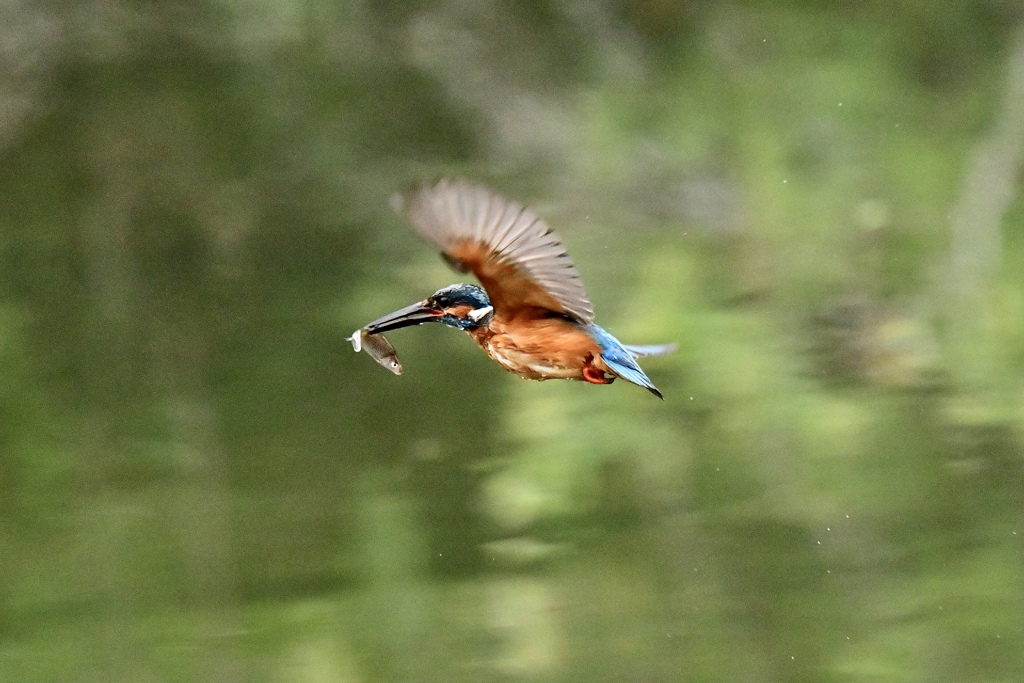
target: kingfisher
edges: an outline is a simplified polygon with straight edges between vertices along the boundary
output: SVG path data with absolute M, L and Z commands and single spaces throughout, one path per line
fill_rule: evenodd
M 439 247 L 443 258 L 457 273 L 472 273 L 483 286 L 461 283 L 441 288 L 427 298 L 375 320 L 364 328 L 366 334 L 373 335 L 409 326 L 435 322 L 464 331 L 494 360 L 513 374 L 533 380 L 563 379 L 580 380 L 594 384 L 610 384 L 618 377 L 647 389 L 660 398 L 664 397 L 636 362 L 638 357 L 663 355 L 674 350 L 676 345 L 628 346 L 594 323 L 594 312 L 577 270 L 556 235 L 534 211 L 487 188 L 464 180 L 443 180 L 394 195 L 391 205 L 407 219 L 416 232 Z

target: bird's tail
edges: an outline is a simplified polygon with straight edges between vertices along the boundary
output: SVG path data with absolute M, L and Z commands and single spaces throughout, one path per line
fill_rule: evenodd
M 596 325 L 590 325 L 589 330 L 602 349 L 601 358 L 616 375 L 630 382 L 647 389 L 658 397 L 663 399 L 663 395 L 646 375 L 634 359 L 639 355 L 656 355 L 649 353 L 637 355 L 636 351 L 646 349 L 656 349 L 660 350 L 664 347 L 626 347 L 605 330 Z M 668 353 L 671 349 L 662 352 Z
M 658 397 L 662 399 L 664 398 L 662 394 L 635 362 L 632 358 L 627 355 L 617 357 L 605 351 L 601 357 L 608 366 L 615 374 L 632 383 L 645 388 Z M 629 363 L 621 362 L 625 359 Z
M 678 345 L 674 343 L 666 343 L 668 344 L 650 345 L 622 345 L 634 358 L 638 358 L 656 356 L 663 356 L 671 353 L 677 350 Z

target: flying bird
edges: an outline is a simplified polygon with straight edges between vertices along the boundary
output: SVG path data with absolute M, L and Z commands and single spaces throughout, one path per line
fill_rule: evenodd
M 569 379 L 610 385 L 618 376 L 664 398 L 637 363 L 635 358 L 670 353 L 676 345 L 626 346 L 594 322 L 594 311 L 576 268 L 555 234 L 535 212 L 484 187 L 461 180 L 442 180 L 393 197 L 392 203 L 419 234 L 439 246 L 444 260 L 459 273 L 472 273 L 482 285 L 456 283 L 440 289 L 425 299 L 380 318 L 362 328 L 368 336 L 408 326 L 436 322 L 464 331 L 506 370 L 530 380 Z

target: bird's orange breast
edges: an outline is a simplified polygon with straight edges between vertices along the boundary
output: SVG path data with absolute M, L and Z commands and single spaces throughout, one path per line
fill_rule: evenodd
M 562 318 L 495 320 L 488 327 L 470 331 L 471 335 L 492 358 L 510 372 L 527 378 L 539 380 L 552 379 L 585 379 L 585 369 L 604 365 L 600 358 L 600 348 L 594 339 L 576 325 Z

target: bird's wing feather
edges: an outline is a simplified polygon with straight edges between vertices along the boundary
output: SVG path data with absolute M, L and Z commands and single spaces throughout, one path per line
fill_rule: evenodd
M 443 180 L 434 185 L 424 185 L 405 195 L 396 195 L 395 208 L 405 215 L 417 232 L 441 247 L 446 261 L 460 272 L 472 271 L 487 291 L 497 315 L 509 316 L 533 311 L 539 316 L 548 310 L 569 316 L 585 324 L 593 322 L 593 309 L 583 287 L 577 270 L 556 236 L 536 213 L 485 188 L 460 180 Z

